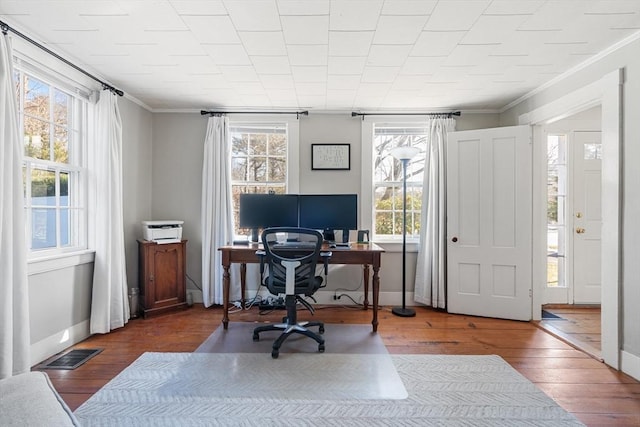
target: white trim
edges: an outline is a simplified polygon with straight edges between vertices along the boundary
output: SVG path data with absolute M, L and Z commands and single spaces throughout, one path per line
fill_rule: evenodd
M 618 50 L 640 39 L 640 30 L 617 42 L 611 46 L 566 71 L 558 76 L 539 86 L 500 109 L 500 114 L 516 106 L 526 100 L 556 84 L 563 80 L 568 79 L 580 71 L 590 66 Z
M 31 367 L 77 343 L 82 341 L 90 336 L 89 320 L 85 320 L 68 328 L 57 332 L 35 343 L 31 344 Z
M 622 112 L 621 107 L 621 98 L 623 79 L 623 70 L 619 69 L 605 75 L 595 82 L 520 116 L 519 124 L 539 125 L 552 122 L 600 104 L 602 105 L 602 141 L 603 151 L 602 174 L 602 217 L 603 221 L 602 238 L 602 357 L 605 362 L 616 369 L 620 369 L 620 338 L 621 230 L 621 129 Z M 546 258 L 541 258 L 539 248 L 534 247 L 532 259 L 534 270 L 542 268 Z M 541 215 L 543 192 L 539 189 L 534 194 L 535 216 Z M 533 312 L 541 310 L 541 300 L 539 296 L 534 299 Z M 534 234 L 544 232 L 540 224 L 545 223 L 538 218 L 534 223 L 539 228 L 534 230 Z M 540 291 L 537 287 L 534 294 Z
M 54 271 L 83 264 L 92 263 L 94 260 L 95 253 L 92 249 L 79 252 L 75 252 L 67 254 L 58 254 L 50 256 L 28 260 L 28 275 L 31 275 Z
M 621 353 L 621 370 L 627 374 L 640 381 L 640 357 L 623 350 Z

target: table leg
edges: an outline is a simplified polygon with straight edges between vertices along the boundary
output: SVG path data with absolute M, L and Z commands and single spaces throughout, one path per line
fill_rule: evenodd
M 230 281 L 230 265 L 223 265 L 223 320 L 222 318 L 223 327 L 226 331 L 228 328 L 229 319 L 228 315 L 229 303 Z
M 377 332 L 378 322 L 378 311 L 379 289 L 379 271 L 380 267 L 378 263 L 378 265 L 374 265 L 373 270 L 373 321 L 372 319 L 373 332 Z
M 364 263 L 363 268 L 363 272 L 364 294 L 364 299 L 363 304 L 364 310 L 367 310 L 369 305 L 368 295 L 369 289 L 369 276 L 370 274 L 369 269 L 369 265 Z
M 241 285 L 241 307 L 245 309 L 245 300 L 246 280 L 246 272 L 247 268 L 246 263 L 241 263 L 240 269 Z

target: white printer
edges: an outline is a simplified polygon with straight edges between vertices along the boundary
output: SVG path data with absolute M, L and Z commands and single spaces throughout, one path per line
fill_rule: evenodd
M 168 220 L 163 221 L 142 221 L 143 235 L 144 240 L 155 242 L 159 244 L 176 243 L 180 242 L 182 238 L 182 228 L 184 221 Z

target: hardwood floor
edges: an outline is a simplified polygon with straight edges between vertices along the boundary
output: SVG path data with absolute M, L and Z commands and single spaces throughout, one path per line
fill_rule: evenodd
M 542 308 L 548 312 L 557 315 L 561 319 L 541 320 L 537 326 L 566 342 L 570 345 L 585 352 L 598 360 L 602 360 L 601 355 L 601 310 L 599 306 L 563 305 L 549 305 Z
M 395 317 L 387 307 L 380 309 L 378 332 L 390 353 L 453 354 L 498 354 L 562 406 L 588 426 L 640 426 L 640 383 L 629 376 L 616 371 L 540 329 L 533 323 L 454 315 L 418 306 L 416 318 Z M 47 370 L 48 375 L 66 403 L 74 410 L 144 352 L 192 352 L 221 324 L 222 312 L 220 308 L 205 309 L 201 304 L 186 310 L 150 319 L 133 319 L 124 327 L 109 334 L 93 336 L 72 348 L 105 348 L 100 354 L 75 370 Z M 328 323 L 371 323 L 371 311 L 350 307 L 321 307 L 314 316 Z M 231 321 L 276 321 L 282 317 L 281 311 L 262 316 L 256 308 L 231 314 Z

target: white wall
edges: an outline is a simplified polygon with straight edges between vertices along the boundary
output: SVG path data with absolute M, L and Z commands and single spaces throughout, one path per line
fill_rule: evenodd
M 640 49 L 640 40 L 636 40 L 615 51 L 573 74 L 570 78 L 562 80 L 529 98 L 502 114 L 500 119 L 502 125 L 518 124 L 518 115 L 531 111 L 589 84 L 618 69 L 624 69 L 624 80 L 622 98 L 622 159 L 621 188 L 623 201 L 622 206 L 622 242 L 621 287 L 620 299 L 622 308 L 621 315 L 622 349 L 632 361 L 637 376 L 640 371 L 640 298 L 640 263 L 637 258 L 640 251 L 640 223 L 637 219 L 640 208 L 640 168 L 637 161 L 640 157 L 640 122 L 637 118 L 640 113 L 640 57 L 637 53 Z

